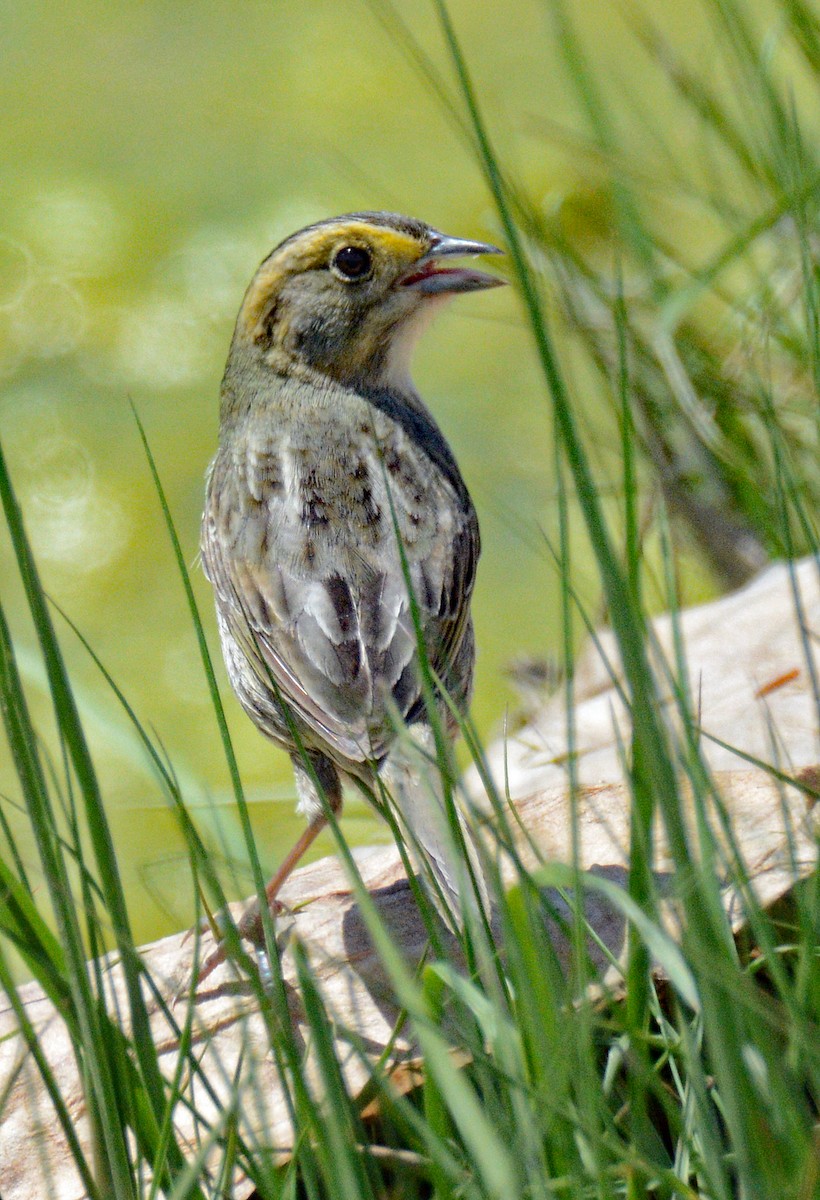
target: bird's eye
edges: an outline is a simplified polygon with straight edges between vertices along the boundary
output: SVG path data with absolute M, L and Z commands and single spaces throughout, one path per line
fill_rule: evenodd
M 370 251 L 363 247 L 348 245 L 338 250 L 332 261 L 332 265 L 341 277 L 349 281 L 358 281 L 364 279 L 370 274 L 372 267 L 372 257 Z

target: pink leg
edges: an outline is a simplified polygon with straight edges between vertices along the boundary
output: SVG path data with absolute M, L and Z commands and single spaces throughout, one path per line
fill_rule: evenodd
M 277 898 L 278 892 L 298 863 L 327 823 L 325 816 L 320 816 L 309 825 L 289 852 L 265 889 L 266 901 L 273 917 L 281 908 Z M 258 902 L 252 901 L 237 924 L 237 931 L 242 938 L 258 936 L 261 921 Z M 197 984 L 201 984 L 226 958 L 226 950 L 224 941 L 220 941 L 216 948 L 208 957 L 202 965 L 197 976 Z

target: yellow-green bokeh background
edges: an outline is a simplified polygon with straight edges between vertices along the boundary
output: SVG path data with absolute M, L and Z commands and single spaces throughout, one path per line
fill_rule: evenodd
M 182 590 L 129 404 L 132 400 L 145 424 L 194 581 L 214 653 L 218 656 L 209 590 L 195 563 L 204 469 L 215 447 L 219 382 L 237 304 L 258 262 L 278 239 L 313 219 L 358 208 L 392 208 L 416 215 L 454 234 L 495 238 L 498 229 L 476 163 L 436 96 L 365 4 L 352 2 L 99 3 L 67 0 L 60 4 L 3 5 L 2 160 L 0 223 L 0 432 L 47 589 L 82 630 L 172 761 L 207 834 L 228 858 L 242 854 L 228 776 Z M 519 652 L 547 653 L 559 644 L 556 576 L 540 535 L 555 533 L 549 407 L 515 294 L 508 289 L 457 301 L 426 338 L 418 354 L 415 378 L 452 442 L 481 515 L 484 545 L 475 610 L 480 651 L 475 716 L 485 737 L 498 729 L 511 694 L 501 668 Z M 554 131 L 582 128 L 557 52 L 547 6 L 533 0 L 492 5 L 456 0 L 450 9 L 507 163 L 546 212 L 589 187 L 590 160 L 581 162 Z M 183 845 L 136 739 L 89 658 L 57 620 L 103 784 L 140 940 L 180 927 L 191 918 L 191 887 Z M 624 144 L 653 170 L 639 109 L 651 110 L 660 125 L 671 102 L 611 4 L 582 0 L 572 10 L 596 70 L 621 107 Z M 265 866 L 270 868 L 297 830 L 288 762 L 258 735 L 229 695 L 219 660 L 226 706 Z M 0 581 L 36 716 L 48 741 L 48 712 L 40 667 L 5 536 L 0 539 Z M 690 5 L 654 0 L 646 6 L 674 41 L 704 65 L 715 52 L 707 25 L 693 18 Z M 401 14 L 446 79 L 451 78 L 432 5 L 401 5 Z M 351 803 L 346 828 L 353 841 L 386 836 L 360 803 Z M 0 742 L 0 790 L 14 803 L 19 797 L 5 742 Z M 579 562 L 578 585 L 594 598 L 594 574 Z M 238 893 L 251 886 L 239 872 Z

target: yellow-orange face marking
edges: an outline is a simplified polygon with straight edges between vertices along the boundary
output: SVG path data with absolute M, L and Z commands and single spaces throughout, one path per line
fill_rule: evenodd
M 379 262 L 389 261 L 400 275 L 422 256 L 430 247 L 427 243 L 401 231 L 360 221 L 348 221 L 316 228 L 288 241 L 263 262 L 248 289 L 239 318 L 239 327 L 247 334 L 254 336 L 264 315 L 285 279 L 294 275 L 328 266 L 333 252 L 345 245 L 366 247 L 374 253 L 377 271 Z

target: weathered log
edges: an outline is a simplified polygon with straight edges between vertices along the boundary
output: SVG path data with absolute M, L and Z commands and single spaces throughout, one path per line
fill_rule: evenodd
M 775 563 L 741 589 L 712 602 L 653 619 L 650 625 L 662 710 L 672 728 L 681 728 L 672 682 L 680 679 L 674 642 L 676 627 L 684 648 L 690 710 L 700 731 L 700 753 L 713 770 L 745 770 L 751 760 L 777 764 L 786 774 L 820 763 L 820 702 L 814 689 L 820 676 L 820 560 L 808 558 L 795 563 Z M 573 761 L 577 781 L 590 785 L 623 779 L 622 748 L 630 744 L 630 721 L 622 690 L 624 679 L 613 632 L 604 629 L 589 641 L 574 670 L 572 719 L 574 724 Z M 531 710 L 525 726 L 489 747 L 487 756 L 494 779 L 515 799 L 568 781 L 568 719 L 563 688 Z M 467 787 L 477 804 L 482 802 L 483 788 L 475 770 L 468 772 Z

